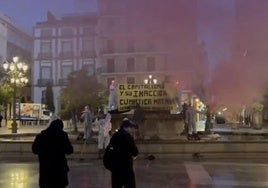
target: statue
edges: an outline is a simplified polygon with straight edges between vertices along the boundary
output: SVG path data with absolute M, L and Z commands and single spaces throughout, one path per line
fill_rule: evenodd
M 112 111 L 117 109 L 117 99 L 116 88 L 116 84 L 114 80 L 113 79 L 109 87 L 109 92 L 108 105 L 108 109 L 109 107 L 108 111 Z

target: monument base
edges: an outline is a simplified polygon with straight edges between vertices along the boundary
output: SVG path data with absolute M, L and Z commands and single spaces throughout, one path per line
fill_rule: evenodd
M 169 112 L 163 111 L 156 111 L 158 112 L 152 111 L 145 111 L 144 114 L 144 120 L 139 126 L 138 124 L 139 129 L 135 131 L 135 130 L 131 131 L 135 139 L 155 140 L 162 139 L 174 139 L 180 135 L 183 130 L 184 126 L 183 118 L 182 118 L 181 114 L 170 114 Z M 111 122 L 112 122 L 112 127 L 113 132 L 114 130 L 119 128 L 122 120 L 127 117 L 131 120 L 133 119 L 133 114 L 113 113 Z

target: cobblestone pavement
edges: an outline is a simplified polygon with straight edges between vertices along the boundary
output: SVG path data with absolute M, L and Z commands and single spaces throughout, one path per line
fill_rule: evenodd
M 135 168 L 137 188 L 211 188 L 215 187 L 220 188 L 242 188 L 247 187 L 251 188 L 268 187 L 268 164 L 263 161 L 201 161 L 170 159 L 157 159 L 153 161 L 149 161 L 142 159 L 137 159 L 134 164 Z M 101 160 L 75 161 L 69 161 L 70 170 L 69 177 L 70 184 L 67 188 L 107 188 L 111 187 L 110 172 L 103 167 Z M 38 165 L 37 161 L 28 162 L 22 159 L 14 161 L 8 159 L 0 161 L 0 188 L 38 188 Z

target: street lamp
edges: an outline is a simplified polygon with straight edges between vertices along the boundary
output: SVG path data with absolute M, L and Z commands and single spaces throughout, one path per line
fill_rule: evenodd
M 149 75 L 148 78 L 147 77 L 144 81 L 145 84 L 157 84 L 157 79 L 153 78 L 153 76 L 151 75 Z
M 16 98 L 17 88 L 25 86 L 28 82 L 29 81 L 27 77 L 26 78 L 26 73 L 28 69 L 28 65 L 26 63 L 22 62 L 20 62 L 18 57 L 16 56 L 17 57 L 13 57 L 13 61 L 11 62 L 6 61 L 3 65 L 3 67 L 7 74 L 7 78 L 11 85 L 13 89 L 13 110 L 12 129 L 12 133 L 17 133 L 17 128 L 18 130 L 16 119 Z

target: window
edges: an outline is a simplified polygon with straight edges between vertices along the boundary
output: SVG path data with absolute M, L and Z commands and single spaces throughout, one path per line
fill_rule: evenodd
M 41 66 L 41 76 L 40 74 L 41 79 L 51 79 L 52 77 L 52 71 L 51 66 Z
M 62 64 L 61 71 L 61 78 L 63 79 L 67 79 L 69 74 L 73 71 L 73 68 L 72 64 Z
M 51 42 L 49 41 L 41 41 L 40 44 L 40 53 L 45 54 L 49 54 L 51 51 Z
M 93 75 L 94 73 L 94 64 L 90 63 L 86 63 L 82 65 L 82 68 L 86 70 L 87 70 L 88 74 L 89 75 Z
M 155 71 L 155 58 L 153 57 L 147 57 L 147 71 Z
M 51 37 L 52 35 L 52 30 L 50 29 L 41 29 L 40 34 L 41 37 Z
M 94 28 L 92 27 L 86 27 L 82 28 L 82 34 L 85 35 L 90 36 L 88 35 L 93 35 L 94 33 Z
M 72 36 L 73 34 L 73 29 L 71 28 L 62 28 L 61 31 L 61 35 L 64 36 Z
M 127 70 L 125 71 L 130 72 L 134 72 L 135 70 L 135 59 L 133 58 L 127 58 Z
M 112 40 L 107 40 L 107 52 L 109 53 L 113 53 L 114 51 L 114 41 Z
M 62 51 L 63 53 L 68 52 L 72 52 L 73 51 L 72 48 L 72 41 L 62 41 Z
M 107 72 L 110 73 L 114 72 L 115 70 L 115 60 L 113 58 L 109 58 L 108 60 L 107 58 Z
M 42 92 L 41 96 L 42 94 L 41 99 L 41 103 L 44 104 L 46 103 L 46 90 L 42 90 Z
M 133 77 L 127 77 L 127 84 L 135 84 L 135 78 Z
M 82 51 L 88 51 L 86 52 L 90 51 L 94 51 L 94 41 L 89 39 L 83 39 L 82 42 Z

